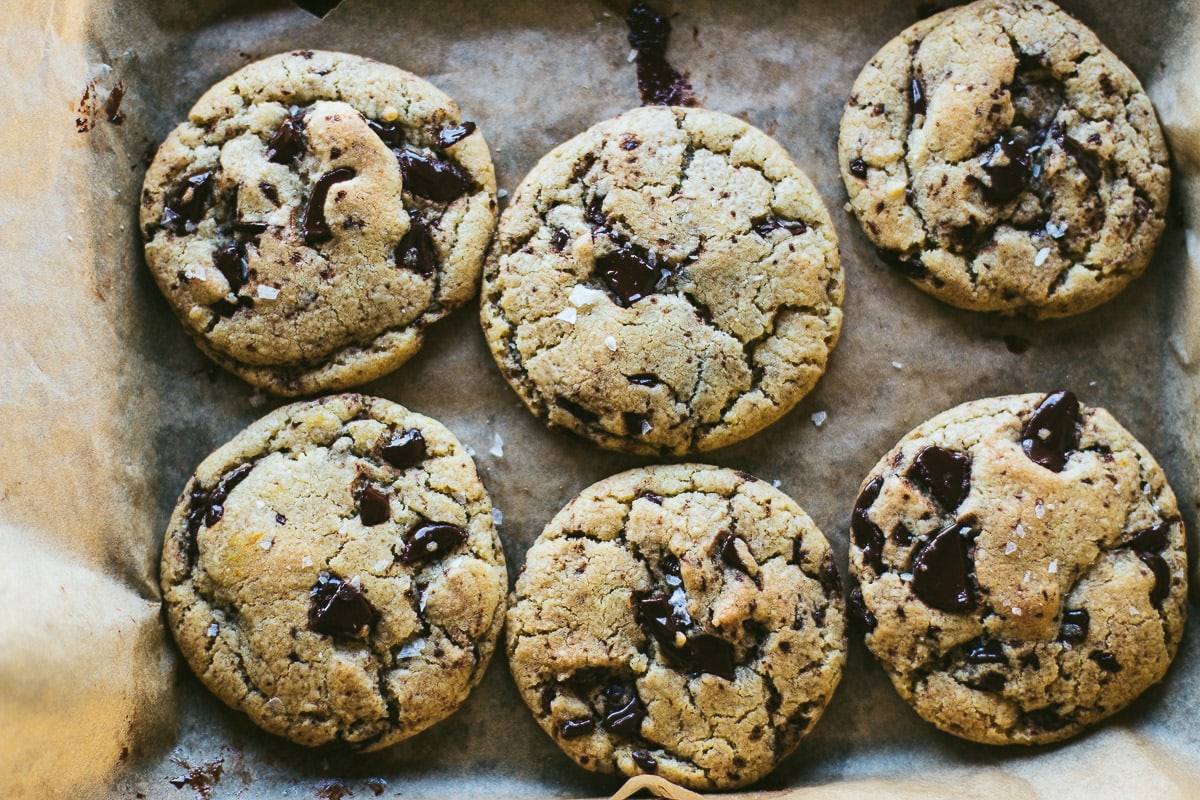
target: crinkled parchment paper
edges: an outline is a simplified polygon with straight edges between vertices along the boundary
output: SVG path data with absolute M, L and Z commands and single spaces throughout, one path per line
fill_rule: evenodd
M 381 753 L 359 756 L 309 752 L 263 734 L 208 695 L 182 664 L 159 618 L 156 559 L 168 513 L 191 470 L 204 456 L 274 404 L 210 365 L 189 342 L 153 285 L 141 258 L 136 222 L 138 192 L 149 154 L 207 86 L 253 59 L 293 48 L 342 49 L 394 63 L 427 77 L 455 98 L 492 144 L 501 185 L 509 191 L 550 146 L 638 102 L 621 13 L 603 2 L 347 0 L 322 21 L 288 3 L 7 0 L 0 25 L 3 113 L 0 117 L 0 620 L 0 795 L 11 797 L 439 797 L 579 797 L 612 795 L 621 782 L 575 769 L 535 724 L 510 683 L 502 655 L 465 707 L 441 726 Z M 1143 79 L 1168 132 L 1177 176 L 1170 225 L 1148 274 L 1115 301 L 1079 318 L 1041 323 L 963 313 L 938 304 L 880 264 L 844 204 L 836 166 L 837 124 L 853 78 L 879 46 L 930 8 L 914 2 L 678 1 L 670 55 L 708 107 L 742 116 L 777 137 L 814 179 L 836 221 L 846 273 L 845 328 L 826 377 L 796 410 L 765 433 L 705 458 L 781 482 L 828 534 L 845 567 L 848 515 L 860 480 L 877 458 L 914 425 L 954 404 L 986 395 L 1072 387 L 1087 404 L 1108 407 L 1163 463 L 1196 531 L 1200 262 L 1200 70 L 1196 2 L 1066 1 Z M 859 642 L 852 644 L 844 681 L 815 732 L 760 787 L 756 797 L 1200 797 L 1200 639 L 1193 626 L 1166 681 L 1100 728 L 1060 747 L 995 748 L 961 742 L 916 719 Z M 542 526 L 578 489 L 639 461 L 551 433 L 524 411 L 490 359 L 472 308 L 435 326 L 421 354 L 397 373 L 365 388 L 441 419 L 476 451 L 484 479 L 504 517 L 501 532 L 513 574 Z M 125 89 L 122 124 L 108 121 L 105 105 L 118 82 Z

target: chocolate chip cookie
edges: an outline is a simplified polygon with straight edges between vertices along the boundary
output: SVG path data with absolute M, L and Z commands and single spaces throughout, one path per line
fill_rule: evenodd
M 865 643 L 884 667 L 899 693 L 926 719 L 948 733 L 983 743 L 1039 744 L 1064 739 L 1123 708 L 1164 675 L 1177 650 L 1185 619 L 1187 574 L 1184 527 L 1173 492 L 1153 457 L 1103 409 L 1081 406 L 1070 391 L 991 398 L 967 403 L 936 416 L 907 435 L 877 464 L 864 483 L 852 513 L 850 569 L 862 586 L 851 593 L 850 612 L 866 629 Z
M 286 406 L 257 421 L 203 461 L 187 485 L 170 520 L 163 551 L 161 581 L 169 624 L 181 651 L 199 678 L 216 696 L 266 730 L 307 746 L 335 744 L 359 750 L 379 749 L 421 731 L 455 711 L 482 677 L 502 625 L 507 578 L 489 499 L 462 444 L 440 423 L 385 400 L 344 394 Z
M 392 66 L 341 53 L 304 51 L 275 56 L 240 69 L 204 94 L 184 122 L 168 136 L 146 174 L 140 217 L 147 263 L 163 293 L 198 346 L 217 363 L 255 385 L 276 394 L 292 396 L 355 386 L 397 368 L 420 348 L 425 328 L 475 296 L 484 255 L 495 224 L 495 181 L 489 151 L 479 131 L 446 95 L 417 77 Z
M 855 214 L 880 253 L 920 288 L 946 302 L 965 309 L 1024 314 L 1034 318 L 1061 317 L 1086 311 L 1114 297 L 1146 268 L 1165 223 L 1170 181 L 1167 150 L 1155 113 L 1136 76 L 1083 25 L 1047 0 L 983 0 L 936 15 L 913 25 L 883 47 L 858 76 L 842 120 L 839 146 L 841 171 Z
M 683 454 L 728 445 L 756 432 L 789 411 L 821 377 L 841 327 L 842 274 L 834 229 L 814 186 L 775 141 L 738 119 L 698 108 L 643 107 L 598 124 L 545 155 L 525 179 L 504 214 L 485 268 L 481 321 L 498 366 L 529 408 L 552 427 L 573 432 L 607 448 L 642 454 Z
M 818 721 L 841 676 L 845 646 L 842 589 L 830 547 L 821 532 L 793 500 L 764 482 L 739 472 L 694 463 L 632 470 L 601 481 L 582 492 L 551 521 L 531 549 L 509 602 L 507 640 L 510 668 L 522 696 L 542 726 L 568 755 L 586 769 L 632 775 L 648 772 L 696 789 L 733 788 L 761 779 Z

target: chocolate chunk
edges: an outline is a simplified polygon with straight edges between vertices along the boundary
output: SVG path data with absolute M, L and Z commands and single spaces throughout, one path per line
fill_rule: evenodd
M 1077 644 L 1086 640 L 1089 631 L 1090 619 L 1089 612 L 1085 609 L 1071 609 L 1064 610 L 1057 640 L 1071 644 Z
M 636 51 L 636 62 L 638 86 L 643 105 L 669 105 L 686 106 L 695 104 L 694 92 L 683 76 L 668 63 L 665 56 L 671 26 L 668 18 L 659 14 L 639 0 L 631 5 L 626 16 L 626 23 L 629 29 L 628 41 Z
M 1150 599 L 1155 606 L 1159 606 L 1169 593 L 1171 581 L 1170 571 L 1164 559 L 1156 553 L 1141 551 L 1136 553 L 1140 560 L 1150 568 L 1155 578 L 1155 583 L 1150 592 Z
M 269 226 L 264 222 L 238 220 L 231 225 L 234 233 L 247 238 L 253 238 L 260 235 L 266 231 Z
M 1122 666 L 1118 661 L 1114 654 L 1106 651 L 1100 651 L 1096 650 L 1089 654 L 1089 658 L 1097 663 L 1097 664 L 1104 672 L 1115 673 L 1121 671 Z
M 302 115 L 297 113 L 286 118 L 267 143 L 267 159 L 273 163 L 284 164 L 295 162 L 306 150 L 304 131 L 305 127 Z
M 827 552 L 819 570 L 818 579 L 827 596 L 837 598 L 841 597 L 842 587 L 841 579 L 832 552 Z
M 405 469 L 419 464 L 426 456 L 426 443 L 420 430 L 414 429 L 408 429 L 392 436 L 388 443 L 381 448 L 381 456 L 387 462 L 398 469 Z
M 855 177 L 861 179 L 865 179 L 867 175 L 867 166 L 864 160 L 860 157 L 859 157 L 849 161 L 849 172 Z
M 265 181 L 261 181 L 258 185 L 259 189 L 266 198 L 275 206 L 279 206 L 281 201 L 277 187 Z
M 562 252 L 567 246 L 571 240 L 570 234 L 566 230 L 561 228 L 557 228 L 552 235 L 550 241 L 550 246 L 553 252 Z
M 927 446 L 917 453 L 908 477 L 917 480 L 947 511 L 954 512 L 970 492 L 971 460 L 965 454 L 959 453 L 937 446 Z
M 464 121 L 461 125 L 451 126 L 440 130 L 437 136 L 437 141 L 439 149 L 446 149 L 474 133 L 476 129 L 476 123 L 469 121 Z
M 405 148 L 395 152 L 403 174 L 405 188 L 414 194 L 438 202 L 450 202 L 467 193 L 471 187 L 471 179 L 461 168 L 450 162 L 417 151 L 411 148 Z
M 851 592 L 848 599 L 847 610 L 849 619 L 866 633 L 872 632 L 878 623 L 876 617 L 867 609 L 861 587 L 856 587 Z
M 616 249 L 596 259 L 596 266 L 604 283 L 620 305 L 627 306 L 655 292 L 659 285 L 670 273 L 658 268 L 653 255 L 630 242 L 620 242 Z
M 882 477 L 876 477 L 865 486 L 857 499 L 851 517 L 851 542 L 862 551 L 864 562 L 878 573 L 884 570 L 882 555 L 885 539 L 883 531 L 868 518 L 867 511 L 878 497 L 883 483 Z
M 918 78 L 914 77 L 910 80 L 909 90 L 911 107 L 913 116 L 926 114 L 926 99 L 925 88 L 922 82 Z
M 1000 641 L 977 639 L 967 645 L 968 651 L 966 658 L 967 662 L 973 664 L 1008 663 Z
M 1023 428 L 1021 446 L 1026 455 L 1034 462 L 1054 472 L 1061 472 L 1065 465 L 1068 453 L 1078 447 L 1078 427 L 1080 419 L 1079 403 L 1071 391 L 1060 391 L 1044 397 Z
M 204 512 L 203 519 L 204 525 L 210 527 L 216 524 L 222 518 L 224 510 L 223 506 L 228 496 L 237 485 L 241 483 L 253 468 L 253 464 L 242 464 L 224 475 L 207 496 L 207 507 Z
M 553 686 L 545 686 L 541 689 L 540 696 L 540 709 L 544 715 L 549 715 L 551 711 L 553 701 L 558 694 Z
M 718 550 L 721 560 L 725 563 L 744 573 L 749 574 L 749 570 L 742 558 L 736 545 L 738 538 L 728 534 L 722 536 L 717 543 Z
M 417 527 L 405 537 L 405 549 L 399 560 L 405 564 L 415 564 L 439 559 L 455 547 L 467 540 L 467 534 L 462 528 L 446 523 L 427 522 Z
M 1152 552 L 1160 552 L 1166 547 L 1166 538 L 1173 523 L 1169 521 L 1163 521 L 1133 534 L 1129 539 L 1122 543 L 1122 546 L 1129 547 L 1137 551 Z
M 370 485 L 363 485 L 358 492 L 359 515 L 363 526 L 373 526 L 387 522 L 390 518 L 390 502 L 388 494 Z
M 657 590 L 650 593 L 635 592 L 633 598 L 639 622 L 646 634 L 657 641 L 668 661 L 692 673 L 708 673 L 733 681 L 735 668 L 733 646 L 722 638 L 708 634 L 688 635 L 682 645 L 678 645 L 676 635 L 691 621 L 681 618 L 679 611 L 662 592 Z
M 1005 688 L 1006 680 L 1003 674 L 999 672 L 987 672 L 967 684 L 972 688 L 983 691 L 992 692 L 1001 692 Z
M 1051 138 L 1061 146 L 1065 152 L 1071 156 L 1089 181 L 1094 183 L 1099 181 L 1103 174 L 1103 168 L 1094 154 L 1078 141 L 1066 134 L 1065 130 L 1058 122 L 1051 126 L 1049 134 Z
M 914 534 L 902 523 L 898 523 L 891 532 L 890 536 L 894 542 L 901 546 L 906 546 L 911 544 L 915 538 Z
M 310 590 L 309 628 L 315 632 L 339 638 L 364 638 L 379 617 L 378 613 L 367 600 L 361 587 L 352 582 L 347 582 L 329 572 L 321 572 L 317 582 Z
M 633 750 L 630 755 L 635 764 L 645 773 L 653 774 L 657 772 L 658 768 L 658 762 L 652 757 L 650 753 L 644 750 Z
M 645 711 L 635 691 L 619 684 L 607 687 L 602 694 L 604 705 L 603 725 L 607 729 L 617 734 L 631 738 L 640 735 L 640 725 L 645 716 Z
M 381 140 L 390 149 L 397 150 L 404 147 L 406 140 L 406 135 L 402 126 L 397 122 L 385 123 L 367 119 L 367 125 Z
M 355 177 L 356 171 L 349 167 L 340 167 L 322 175 L 314 186 L 305 211 L 302 226 L 306 243 L 311 245 L 332 238 L 332 233 L 326 220 L 324 207 L 330 188 L 336 183 L 346 181 Z
M 214 265 L 226 279 L 232 292 L 236 293 L 248 280 L 248 263 L 243 249 L 240 244 L 234 243 L 223 247 L 214 252 L 213 259 Z
M 437 251 L 429 228 L 424 219 L 414 210 L 409 212 L 410 227 L 398 244 L 394 252 L 395 264 L 425 277 L 433 276 L 437 265 Z
M 915 256 L 903 256 L 877 247 L 876 253 L 885 263 L 899 271 L 911 280 L 923 280 L 929 276 L 928 270 L 921 259 Z
M 193 233 L 204 215 L 208 202 L 212 195 L 213 183 L 213 171 L 204 171 L 187 176 L 171 198 L 166 201 L 160 223 L 162 227 L 178 235 Z
M 661 384 L 661 381 L 657 375 L 646 373 L 635 375 L 627 377 L 630 383 L 646 387 L 652 387 Z
M 951 613 L 962 613 L 974 607 L 975 602 L 968 580 L 969 569 L 966 545 L 960 531 L 963 526 L 955 521 L 942 529 L 917 555 L 913 564 L 911 585 L 915 594 L 927 605 Z
M 989 179 L 989 183 L 982 185 L 983 196 L 987 202 L 997 205 L 1003 205 L 1014 199 L 1026 189 L 1032 176 L 1030 153 L 1019 146 L 1013 138 L 1002 138 L 993 144 L 987 153 L 983 168 Z
M 732 644 L 721 638 L 710 634 L 691 635 L 684 646 L 673 651 L 673 655 L 679 659 L 690 672 L 712 674 L 730 681 L 735 680 L 735 671 L 734 650 Z
M 651 492 L 647 492 L 641 495 L 641 498 L 660 506 L 663 504 L 663 497 Z
M 666 597 L 661 591 L 656 590 L 649 593 L 635 592 L 633 597 L 638 613 L 639 623 L 646 633 L 661 643 L 668 644 L 673 648 L 675 644 L 675 635 L 681 626 L 676 617 L 675 610 Z
M 559 735 L 564 739 L 572 739 L 581 737 L 592 733 L 595 729 L 595 721 L 588 717 L 582 717 L 563 721 L 559 726 Z
M 808 229 L 807 223 L 797 220 L 786 220 L 773 215 L 770 215 L 752 223 L 751 227 L 754 232 L 764 238 L 768 238 L 773 231 L 782 229 L 794 236 L 804 234 Z

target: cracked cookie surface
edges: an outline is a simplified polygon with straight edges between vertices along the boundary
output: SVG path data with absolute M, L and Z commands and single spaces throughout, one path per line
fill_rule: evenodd
M 629 774 L 651 773 L 696 789 L 734 788 L 765 776 L 816 724 L 839 681 L 845 656 L 844 612 L 840 581 L 831 549 L 821 532 L 794 501 L 765 482 L 739 472 L 694 463 L 632 470 L 594 484 L 573 500 L 552 520 L 531 548 L 509 603 L 507 641 L 510 668 L 521 694 L 540 724 L 569 756 L 588 770 Z
M 839 153 L 842 176 L 855 214 L 882 256 L 924 291 L 959 308 L 1045 318 L 1078 314 L 1111 299 L 1146 269 L 1165 223 L 1170 181 L 1167 150 L 1155 113 L 1136 76 L 1083 25 L 1046 0 L 984 0 L 917 22 L 883 47 L 859 74 L 841 122 Z
M 355 386 L 395 369 L 419 350 L 426 327 L 473 298 L 495 221 L 495 178 L 487 144 L 451 99 L 430 84 L 396 67 L 341 53 L 302 51 L 274 56 L 241 69 L 207 91 L 160 148 L 145 178 L 140 211 L 147 263 L 164 295 L 192 338 L 212 360 L 251 383 L 276 394 L 292 396 Z
M 375 750 L 415 734 L 454 712 L 483 675 L 502 625 L 508 579 L 488 496 L 461 444 L 442 424 L 383 399 L 343 394 L 283 407 L 248 427 L 201 463 L 172 514 L 163 548 L 161 579 L 168 620 L 180 649 L 197 676 L 220 699 L 268 731 L 307 746 L 335 744 L 361 750 Z
M 525 178 L 504 213 L 486 265 L 481 313 L 485 334 L 499 367 L 528 407 L 552 427 L 571 431 L 607 448 L 643 454 L 685 454 L 727 445 L 751 435 L 786 413 L 815 385 L 838 338 L 841 323 L 842 277 L 834 229 L 814 186 L 775 141 L 738 119 L 697 108 L 642 107 L 597 125 L 553 150 Z
M 850 614 L 866 629 L 865 641 L 900 693 L 923 717 L 948 733 L 979 742 L 1037 744 L 1065 739 L 1122 708 L 1163 677 L 1176 652 L 1185 621 L 1187 572 L 1184 528 L 1173 493 L 1154 458 L 1105 410 L 1081 406 L 1069 391 L 1049 395 L 1027 394 L 972 401 L 940 414 L 908 434 L 874 468 L 865 481 L 851 517 L 850 571 L 862 585 L 850 594 Z

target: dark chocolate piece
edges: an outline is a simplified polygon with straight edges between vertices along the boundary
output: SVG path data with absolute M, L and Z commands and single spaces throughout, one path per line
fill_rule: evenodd
M 426 456 L 426 443 L 420 430 L 414 429 L 408 429 L 400 433 L 394 434 L 385 446 L 381 447 L 381 456 L 387 462 L 398 469 L 405 469 L 419 464 Z
M 441 129 L 437 136 L 437 141 L 439 149 L 446 149 L 474 133 L 476 129 L 475 123 L 470 121 L 464 121 L 462 124 Z
M 964 454 L 955 452 L 938 446 L 927 446 L 918 452 L 913 461 L 913 466 L 908 477 L 913 478 L 949 512 L 955 511 L 970 491 L 971 460 Z
M 326 220 L 324 207 L 330 188 L 336 183 L 346 181 L 355 177 L 356 171 L 349 167 L 340 167 L 322 175 L 315 184 L 304 214 L 302 228 L 306 243 L 311 244 L 332 239 L 332 232 Z
M 727 564 L 745 573 L 749 574 L 749 569 L 743 560 L 736 546 L 738 538 L 731 535 L 724 535 L 718 541 L 718 551 L 722 561 Z
M 385 123 L 367 119 L 367 125 L 383 142 L 390 149 L 397 150 L 404 147 L 406 140 L 405 132 L 402 126 L 397 122 Z
M 327 572 L 322 572 L 310 591 L 309 628 L 315 632 L 339 638 L 364 638 L 378 619 L 378 613 L 369 602 L 360 586 Z
M 435 560 L 441 558 L 452 549 L 467 540 L 467 533 L 461 528 L 447 523 L 427 522 L 417 527 L 405 537 L 405 549 L 399 560 L 405 564 L 416 564 Z
M 659 284 L 669 273 L 656 267 L 653 255 L 629 242 L 621 242 L 616 249 L 596 259 L 596 266 L 605 285 L 614 296 L 620 305 L 628 306 L 655 292 Z
M 653 774 L 657 772 L 658 768 L 657 761 L 652 757 L 650 753 L 644 750 L 635 750 L 630 753 L 632 759 L 639 769 L 646 773 Z
M 884 570 L 882 555 L 885 539 L 882 530 L 867 517 L 868 510 L 878 497 L 883 483 L 882 477 L 876 477 L 865 486 L 857 499 L 851 517 L 851 537 L 853 544 L 862 551 L 864 562 L 878 573 Z
M 987 202 L 997 205 L 1003 205 L 1014 199 L 1028 187 L 1032 174 L 1029 152 L 1019 147 L 1014 139 L 1001 137 L 989 150 L 983 168 L 990 182 L 982 186 L 983 197 Z
M 118 126 L 122 125 L 125 119 L 125 114 L 119 109 L 125 95 L 126 88 L 123 82 L 118 81 L 113 87 L 103 106 L 103 114 L 106 120 L 111 123 Z
M 639 622 L 645 632 L 658 642 L 667 660 L 692 673 L 710 673 L 731 681 L 735 678 L 734 647 L 722 638 L 708 634 L 688 635 L 682 647 L 676 643 L 676 634 L 691 621 L 681 619 L 678 611 L 660 590 L 648 594 L 635 592 L 633 597 Z
M 635 691 L 620 684 L 608 686 L 603 692 L 604 710 L 603 723 L 605 728 L 617 734 L 631 738 L 639 736 L 641 723 L 645 716 L 645 711 Z
M 214 265 L 224 276 L 229 284 L 231 291 L 235 293 L 248 281 L 248 264 L 244 250 L 240 244 L 234 243 L 223 247 L 214 252 L 213 259 Z
M 764 238 L 768 238 L 773 231 L 782 229 L 794 236 L 804 234 L 809 228 L 803 221 L 783 219 L 774 215 L 770 215 L 752 223 L 752 230 Z
M 1172 525 L 1172 521 L 1163 521 L 1133 534 L 1129 539 L 1122 543 L 1122 546 L 1128 547 L 1137 551 L 1152 552 L 1160 552 L 1165 548 L 1167 535 Z
M 1155 606 L 1159 606 L 1164 599 L 1168 596 L 1171 582 L 1170 571 L 1164 559 L 1156 553 L 1140 551 L 1136 553 L 1140 560 L 1150 568 L 1155 578 L 1155 583 L 1150 592 L 1150 599 Z
M 977 639 L 967 645 L 969 649 L 966 658 L 967 662 L 972 664 L 1007 663 L 1007 659 L 1004 654 L 1000 641 Z
M 161 226 L 178 235 L 195 233 L 196 227 L 203 217 L 208 202 L 212 195 L 213 183 L 213 171 L 204 171 L 187 176 L 171 198 L 166 201 L 160 223 Z
M 652 387 L 660 384 L 661 382 L 657 375 L 646 373 L 636 375 L 628 376 L 628 382 L 645 387 Z
M 266 231 L 269 226 L 264 222 L 241 220 L 233 222 L 232 226 L 234 233 L 250 239 L 260 235 Z
M 411 148 L 405 148 L 395 152 L 403 174 L 405 188 L 414 194 L 438 202 L 449 202 L 467 193 L 471 187 L 471 179 L 461 168 L 450 162 L 429 155 L 425 155 Z
M 211 527 L 221 520 L 224 510 L 223 505 L 229 494 L 253 470 L 253 465 L 248 463 L 239 466 L 224 474 L 211 489 L 206 490 L 198 485 L 193 489 L 189 501 L 189 508 L 186 516 L 189 541 L 189 555 L 193 557 L 189 563 L 194 560 L 196 545 L 195 538 L 201 525 Z
M 855 587 L 851 592 L 848 599 L 847 610 L 849 619 L 866 633 L 872 632 L 878 623 L 876 617 L 867 609 L 861 587 Z
M 974 607 L 975 602 L 968 578 L 969 569 L 966 544 L 960 530 L 963 526 L 956 521 L 940 530 L 929 543 L 917 554 L 913 565 L 911 586 L 915 594 L 927 605 L 951 613 L 962 613 Z
M 557 405 L 563 410 L 570 414 L 585 424 L 596 424 L 599 420 L 599 416 L 595 413 L 585 408 L 576 402 L 560 396 L 556 401 Z
M 988 672 L 983 674 L 974 680 L 968 683 L 970 687 L 978 690 L 990 692 L 1001 692 L 1005 688 L 1006 680 L 1003 674 L 999 672 Z
M 919 115 L 924 115 L 927 111 L 925 88 L 922 82 L 918 78 L 914 77 L 910 80 L 909 88 L 910 102 L 914 116 Z
M 1050 135 L 1075 161 L 1088 180 L 1093 183 L 1098 182 L 1103 174 L 1103 168 L 1093 153 L 1072 137 L 1066 134 L 1065 130 L 1058 122 L 1050 127 Z
M 266 156 L 269 161 L 280 164 L 287 164 L 295 162 L 306 151 L 306 144 L 304 134 L 305 125 L 302 114 L 295 113 L 286 118 L 267 143 L 267 151 Z
M 1075 395 L 1069 391 L 1059 391 L 1045 397 L 1037 407 L 1023 428 L 1021 444 L 1023 450 L 1032 461 L 1054 472 L 1061 472 L 1065 465 L 1068 453 L 1078 447 L 1078 427 L 1080 420 L 1080 407 Z
M 557 228 L 551 236 L 550 247 L 553 252 L 562 252 L 571 241 L 570 235 L 565 229 Z
M 1097 663 L 1097 664 L 1104 672 L 1115 673 L 1121 671 L 1122 667 L 1115 655 L 1109 652 L 1096 650 L 1089 654 L 1089 658 Z
M 849 161 L 849 172 L 855 177 L 861 179 L 865 179 L 868 173 L 867 166 L 864 160 L 860 157 L 859 157 Z
M 425 277 L 433 276 L 437 265 L 437 253 L 428 225 L 416 211 L 412 209 L 410 213 L 410 227 L 398 244 L 394 252 L 395 264 Z
M 1086 609 L 1069 609 L 1064 610 L 1058 636 L 1059 641 L 1071 644 L 1077 644 L 1086 640 L 1089 631 L 1090 615 Z
M 595 721 L 588 717 L 582 717 L 563 721 L 559 726 L 559 734 L 564 739 L 572 739 L 581 737 L 592 733 L 595 729 Z
M 387 522 L 390 518 L 390 502 L 388 494 L 366 483 L 358 490 L 359 517 L 364 526 L 373 526 Z

